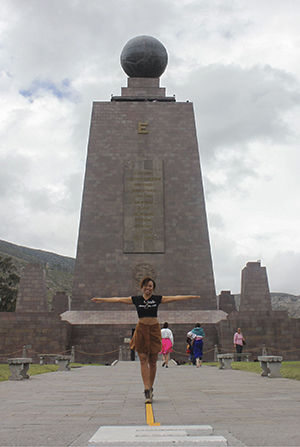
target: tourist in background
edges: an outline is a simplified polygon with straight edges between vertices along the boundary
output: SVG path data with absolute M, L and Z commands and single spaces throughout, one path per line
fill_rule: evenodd
M 243 346 L 245 342 L 243 335 L 241 331 L 241 328 L 238 328 L 234 335 L 233 341 L 234 345 L 234 348 L 236 348 L 236 352 L 238 353 L 242 353 L 243 349 Z M 237 358 L 237 361 L 241 361 L 241 357 L 239 355 Z
M 172 349 L 174 342 L 173 334 L 172 331 L 168 328 L 168 324 L 169 323 L 165 322 L 162 329 L 161 328 L 162 345 L 162 349 L 160 353 L 161 355 L 162 353 L 163 360 L 162 367 L 164 367 L 168 368 L 169 354 L 174 350 Z
M 205 336 L 204 330 L 201 327 L 200 323 L 197 323 L 195 326 L 187 335 L 189 337 L 194 341 L 193 346 L 193 351 L 194 357 L 196 360 L 196 364 L 197 368 L 202 366 L 203 348 L 203 339 Z

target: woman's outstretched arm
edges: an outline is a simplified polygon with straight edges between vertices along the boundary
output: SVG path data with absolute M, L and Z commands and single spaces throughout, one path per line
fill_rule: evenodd
M 97 303 L 105 302 L 112 303 L 119 303 L 128 304 L 132 304 L 132 298 L 130 297 L 119 297 L 105 298 L 95 297 L 90 301 Z
M 196 299 L 202 298 L 200 296 L 186 295 L 178 295 L 176 296 L 162 296 L 161 304 L 162 303 L 169 303 L 175 301 L 180 301 Z

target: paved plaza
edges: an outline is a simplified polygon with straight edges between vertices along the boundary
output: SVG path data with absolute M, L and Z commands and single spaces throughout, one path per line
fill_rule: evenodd
M 64 447 L 69 446 L 86 447 L 100 427 L 116 426 L 115 430 L 107 429 L 114 437 L 123 433 L 123 442 L 112 439 L 107 440 L 107 445 L 121 446 L 145 444 L 130 443 L 133 429 L 142 432 L 150 429 L 148 422 L 143 396 L 143 388 L 140 376 L 139 362 L 119 362 L 112 366 L 86 366 L 73 369 L 68 372 L 56 372 L 33 376 L 29 380 L 0 382 L 0 419 L 0 445 L 13 447 L 30 446 L 38 447 L 47 446 Z M 226 446 L 300 446 L 300 431 L 299 417 L 300 411 L 300 382 L 281 378 L 271 379 L 257 374 L 231 370 L 220 370 L 216 367 L 204 366 L 198 368 L 191 366 L 177 366 L 171 363 L 168 369 L 162 368 L 159 361 L 152 408 L 154 423 L 162 425 L 151 428 L 155 430 L 176 430 L 183 435 L 189 426 L 192 431 L 194 426 L 211 426 L 216 439 L 226 439 Z M 163 445 L 198 445 L 193 443 L 180 442 L 179 437 L 177 442 L 168 444 L 167 439 Z

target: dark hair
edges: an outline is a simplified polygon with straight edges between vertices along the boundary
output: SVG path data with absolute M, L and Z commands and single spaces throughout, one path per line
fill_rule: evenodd
M 196 323 L 195 327 L 201 327 L 201 324 L 200 323 Z
M 163 328 L 168 328 L 168 322 L 166 322 L 163 324 Z
M 143 278 L 140 284 L 140 287 L 141 289 L 151 281 L 153 282 L 153 290 L 155 290 L 156 284 L 154 280 L 150 277 L 147 277 Z

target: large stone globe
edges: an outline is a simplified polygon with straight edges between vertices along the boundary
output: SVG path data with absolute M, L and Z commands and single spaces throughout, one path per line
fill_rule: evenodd
M 162 43 L 154 37 L 148 36 L 138 36 L 129 40 L 123 48 L 120 58 L 121 65 L 126 74 L 130 77 L 136 77 L 157 78 L 161 76 L 165 70 L 168 62 L 168 55 L 166 49 Z

